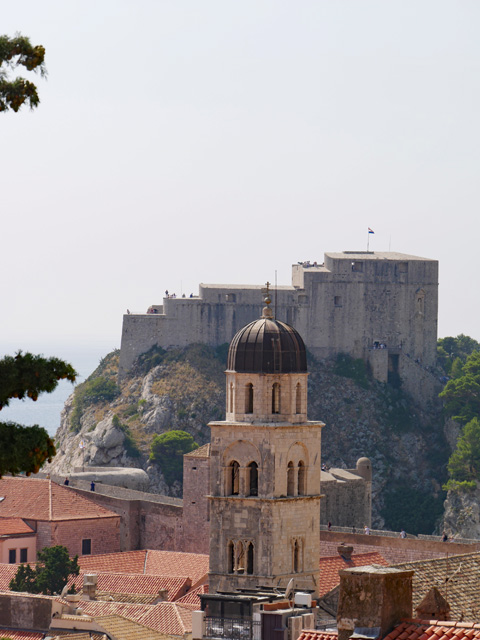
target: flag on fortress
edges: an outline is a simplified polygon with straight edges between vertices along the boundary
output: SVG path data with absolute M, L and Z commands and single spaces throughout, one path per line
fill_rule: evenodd
M 369 226 L 368 231 L 369 234 L 373 234 L 375 233 Z

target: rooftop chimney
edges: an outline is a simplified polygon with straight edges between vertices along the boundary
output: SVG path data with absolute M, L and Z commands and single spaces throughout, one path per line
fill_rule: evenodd
M 353 546 L 344 544 L 343 542 L 337 547 L 337 551 L 342 558 L 347 561 L 351 561 L 351 557 L 353 552 Z
M 384 637 L 404 618 L 412 618 L 412 581 L 413 571 L 375 565 L 361 567 L 356 567 L 340 570 L 340 584 L 339 601 L 337 617 L 338 635 L 339 640 L 348 640 L 356 630 L 362 629 L 362 635 L 371 635 L 366 632 L 375 629 L 375 637 Z

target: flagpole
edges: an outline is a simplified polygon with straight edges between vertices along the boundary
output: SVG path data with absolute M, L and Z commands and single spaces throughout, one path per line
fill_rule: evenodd
M 369 238 L 370 234 L 369 230 L 367 230 L 367 254 L 369 251 Z

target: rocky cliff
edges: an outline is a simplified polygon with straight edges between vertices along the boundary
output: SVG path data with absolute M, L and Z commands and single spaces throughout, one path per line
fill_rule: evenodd
M 86 382 L 78 386 L 63 410 L 61 424 L 56 436 L 58 453 L 51 466 L 55 473 L 66 474 L 81 466 L 126 466 L 143 468 L 150 477 L 150 491 L 180 496 L 181 485 L 167 486 L 160 469 L 149 461 L 149 448 L 154 434 L 173 429 L 188 431 L 200 446 L 209 440 L 208 421 L 224 417 L 225 399 L 224 373 L 226 358 L 226 345 L 215 349 L 198 344 L 180 350 L 154 349 L 140 358 L 128 376 L 117 387 L 118 353 L 110 353 Z M 399 390 L 371 380 L 357 361 L 345 362 L 319 361 L 309 358 L 309 418 L 326 422 L 322 437 L 322 460 L 329 466 L 352 468 L 360 456 L 371 458 L 374 478 L 373 519 L 375 528 L 385 527 L 412 532 L 431 533 L 442 514 L 444 496 L 441 487 L 445 480 L 445 467 L 450 451 L 444 432 L 441 405 L 433 400 L 420 408 Z

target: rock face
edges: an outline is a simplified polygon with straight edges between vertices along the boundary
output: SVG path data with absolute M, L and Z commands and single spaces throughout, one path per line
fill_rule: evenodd
M 467 492 L 449 491 L 445 504 L 443 527 L 449 537 L 456 537 L 474 539 L 480 539 L 480 483 L 476 481 L 476 489 Z
M 209 421 L 225 419 L 225 379 L 226 347 L 214 349 L 203 345 L 192 345 L 184 349 L 167 351 L 158 350 L 141 357 L 128 376 L 122 379 L 107 401 L 94 384 L 100 378 L 115 386 L 118 382 L 118 353 L 109 354 L 94 373 L 68 400 L 62 413 L 61 425 L 56 435 L 57 455 L 48 469 L 57 474 L 70 475 L 76 467 L 87 466 L 127 467 L 143 469 L 149 477 L 149 491 L 175 496 L 181 496 L 181 484 L 167 485 L 159 467 L 149 461 L 149 448 L 155 434 L 175 429 L 187 431 L 200 446 L 210 440 Z M 432 397 L 421 406 L 415 405 L 407 396 L 387 385 L 364 378 L 347 377 L 336 373 L 336 362 L 309 360 L 308 416 L 310 420 L 322 420 L 327 424 L 322 433 L 322 461 L 331 467 L 354 468 L 357 460 L 364 455 L 371 460 L 373 473 L 373 527 L 404 529 L 410 533 L 432 533 L 443 513 L 444 494 L 440 488 L 446 480 L 446 463 L 451 452 L 444 430 L 440 404 Z
M 140 469 L 107 467 L 87 467 L 88 470 L 82 471 L 83 467 L 69 475 L 70 480 L 83 480 L 87 482 L 103 483 L 112 486 L 116 486 L 139 491 L 148 491 L 150 483 L 148 474 L 144 471 Z

